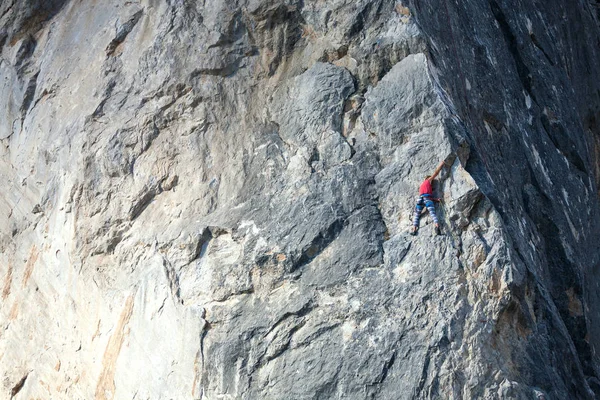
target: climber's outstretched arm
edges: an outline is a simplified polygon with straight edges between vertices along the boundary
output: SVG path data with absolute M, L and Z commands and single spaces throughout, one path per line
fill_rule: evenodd
M 438 166 L 432 175 L 430 179 L 431 180 L 435 179 L 438 174 L 439 174 L 445 163 L 445 161 L 442 161 Z

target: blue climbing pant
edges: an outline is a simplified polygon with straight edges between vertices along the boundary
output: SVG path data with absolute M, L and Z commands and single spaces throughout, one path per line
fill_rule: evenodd
M 420 197 L 416 204 L 414 216 L 413 225 L 419 227 L 420 217 L 424 207 L 428 207 L 427 208 L 432 219 L 435 224 L 438 224 L 437 215 L 436 217 L 434 202 L 427 196 L 420 196 Z

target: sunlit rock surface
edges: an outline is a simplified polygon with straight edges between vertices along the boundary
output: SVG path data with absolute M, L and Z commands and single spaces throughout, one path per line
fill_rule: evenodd
M 600 397 L 600 191 L 600 36 L 597 2 L 521 2 L 514 0 L 308 1 L 262 0 L 230 1 L 144 0 L 140 1 L 4 0 L 0 6 L 0 372 L 0 399 L 592 399 Z M 420 182 L 442 161 L 446 163 L 434 186 L 443 235 L 435 236 L 430 216 L 423 216 L 418 236 L 408 235 Z

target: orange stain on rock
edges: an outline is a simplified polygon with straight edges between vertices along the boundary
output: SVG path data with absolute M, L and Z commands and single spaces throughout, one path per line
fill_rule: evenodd
M 18 303 L 15 301 L 12 306 L 9 315 L 9 320 L 14 320 L 17 318 L 19 309 Z
M 31 276 L 33 272 L 33 269 L 37 260 L 39 256 L 39 251 L 35 245 L 31 247 L 31 249 L 29 257 L 25 267 L 22 286 L 25 287 Z
M 197 386 L 200 375 L 200 358 L 201 356 L 200 351 L 198 351 L 195 358 L 194 363 L 194 371 L 193 376 L 194 374 L 194 379 L 192 385 L 192 397 L 196 399 L 196 386 Z
M 396 12 L 401 15 L 405 16 L 409 16 L 411 13 L 409 8 L 404 6 L 400 4 L 396 4 Z
M 116 370 L 116 364 L 126 333 L 126 327 L 131 317 L 133 309 L 134 301 L 133 295 L 130 295 L 126 301 L 113 334 L 109 340 L 105 350 L 102 362 L 102 369 L 96 389 L 95 396 L 95 400 L 110 400 L 114 399 L 115 393 L 115 385 L 114 378 Z
M 8 266 L 8 270 L 6 275 L 2 292 L 2 298 L 5 299 L 9 296 L 11 288 L 12 281 L 13 267 L 11 263 L 9 263 Z

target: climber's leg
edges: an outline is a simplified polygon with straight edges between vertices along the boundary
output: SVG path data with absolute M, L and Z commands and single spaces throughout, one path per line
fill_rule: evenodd
M 436 215 L 434 202 L 431 200 L 426 200 L 425 202 L 425 206 L 426 206 L 433 221 L 437 226 L 438 224 L 438 220 Z
M 417 231 L 419 226 L 420 218 L 422 212 L 425 205 L 423 199 L 419 198 L 415 207 L 414 215 L 413 220 L 413 228 L 411 233 L 414 235 Z
M 425 204 L 433 221 L 435 225 L 435 234 L 440 235 L 441 233 L 439 224 L 435 210 L 435 206 L 433 201 L 429 200 L 425 200 Z

